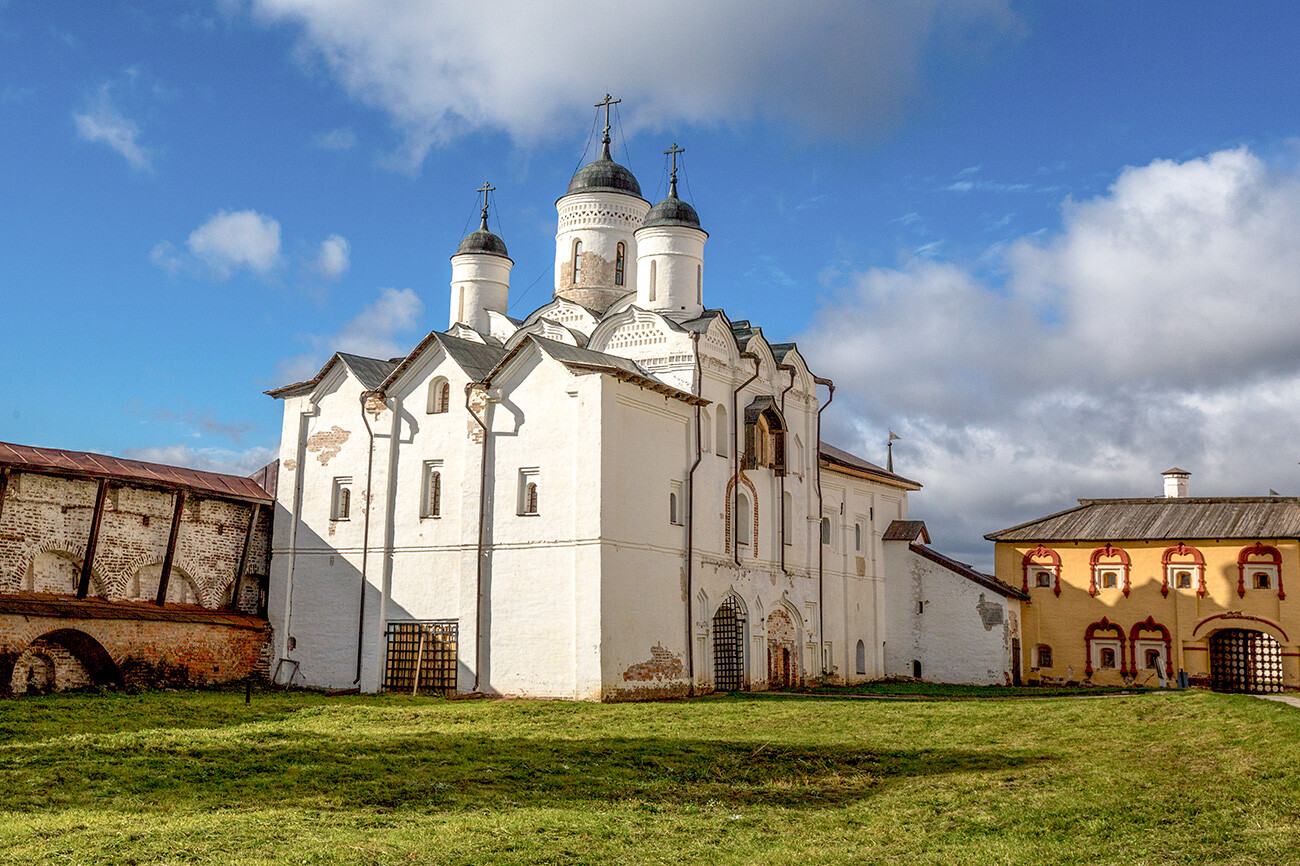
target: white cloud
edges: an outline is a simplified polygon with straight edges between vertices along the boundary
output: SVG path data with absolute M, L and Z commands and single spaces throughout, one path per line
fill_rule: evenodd
M 182 444 L 143 447 L 123 450 L 120 454 L 123 458 L 243 476 L 250 475 L 278 457 L 278 447 L 255 446 L 241 451 L 217 448 L 195 448 L 187 444 Z
M 254 17 L 269 24 L 292 23 L 301 30 L 301 55 L 320 61 L 354 99 L 387 112 L 405 140 L 401 158 L 410 168 L 418 165 L 431 145 L 475 129 L 501 130 L 522 141 L 537 140 L 592 114 L 591 103 L 608 89 L 624 99 L 622 115 L 629 129 L 683 122 L 713 123 L 765 118 L 819 133 L 859 134 L 895 123 L 905 102 L 920 90 L 920 70 L 931 52 L 978 53 L 1023 31 L 1007 0 L 913 0 L 907 3 L 812 0 L 798 4 L 764 4 L 760 15 L 747 0 L 614 5 L 598 0 L 571 0 L 561 6 L 517 0 L 489 4 L 420 3 L 388 4 L 379 16 L 368 0 L 251 0 Z
M 1160 495 L 1159 472 L 1175 464 L 1193 471 L 1193 493 L 1263 495 L 1269 488 L 1300 493 L 1292 431 L 1300 427 L 1300 306 L 1294 302 L 1300 261 L 1300 176 L 1274 170 L 1244 147 L 1180 163 L 1163 160 L 1123 171 L 1105 196 L 1065 204 L 1062 229 L 1049 238 L 1022 238 L 1003 253 L 1006 283 L 992 286 L 956 264 L 920 259 L 858 274 L 821 308 L 800 344 L 820 373 L 836 379 L 838 412 L 828 412 L 829 437 L 880 461 L 888 428 L 905 436 L 895 449 L 897 470 L 927 485 L 913 500 L 914 516 L 932 521 L 937 543 L 986 565 L 991 554 L 980 535 L 1072 504 L 1079 496 Z
M 336 279 L 346 272 L 350 264 L 350 245 L 346 238 L 336 234 L 330 236 L 320 244 L 319 252 L 313 265 L 313 270 L 325 278 L 331 280 Z
M 152 173 L 152 152 L 140 143 L 140 129 L 136 123 L 123 115 L 113 102 L 111 81 L 100 86 L 95 95 L 88 100 L 83 110 L 72 114 L 78 136 L 86 141 L 103 143 L 126 159 L 135 170 Z
M 251 210 L 230 212 L 222 210 L 190 234 L 186 244 L 191 254 L 209 266 L 214 274 L 223 278 L 240 268 L 246 268 L 265 276 L 280 264 L 281 230 L 279 221 Z
M 356 136 L 352 129 L 344 127 L 334 129 L 328 132 L 316 135 L 313 139 L 313 146 L 325 150 L 342 151 L 351 149 L 356 143 Z
M 312 346 L 313 350 L 283 361 L 279 366 L 279 379 L 284 383 L 310 379 L 333 352 L 341 351 L 384 360 L 405 355 L 414 345 L 416 331 L 421 322 L 424 306 L 418 295 L 411 289 L 383 288 L 375 300 L 342 326 L 337 333 L 326 335 L 305 335 L 301 338 Z

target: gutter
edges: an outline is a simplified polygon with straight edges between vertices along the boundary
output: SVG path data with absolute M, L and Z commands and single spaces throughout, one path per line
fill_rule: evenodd
M 483 431 L 480 472 L 476 570 L 475 637 L 475 677 L 472 691 L 478 693 L 480 684 L 481 642 L 481 614 L 483 603 L 483 580 L 485 549 L 486 497 L 487 460 L 489 432 L 487 425 L 471 408 L 471 394 L 477 388 L 485 388 L 486 382 L 469 382 L 465 388 L 466 398 L 465 402 L 466 410 Z
M 694 512 L 694 475 L 702 459 L 701 426 L 701 404 L 695 403 L 695 459 L 688 471 L 686 500 L 687 514 L 686 541 L 686 597 L 685 601 L 687 670 L 689 678 L 688 694 L 694 695 L 695 678 L 694 669 L 692 621 L 693 587 L 693 534 Z M 695 357 L 695 388 L 696 396 L 702 396 L 702 371 L 701 358 L 698 348 L 700 333 L 693 331 L 691 335 Z
M 732 491 L 729 498 L 730 510 L 733 516 L 732 537 L 731 539 L 735 564 L 739 570 L 741 566 L 739 554 L 737 497 L 739 493 L 740 467 L 740 447 L 741 441 L 736 433 L 740 429 L 738 411 L 738 393 L 759 377 L 761 359 L 757 354 L 742 351 L 739 356 L 751 358 L 755 365 L 755 373 L 734 390 L 732 397 L 733 410 L 731 419 L 733 444 L 733 478 Z
M 826 674 L 825 665 L 824 604 L 824 543 L 821 538 L 821 525 L 824 507 L 821 479 L 820 437 L 821 425 L 821 415 L 833 400 L 834 384 L 831 380 L 814 376 L 815 385 L 826 385 L 829 390 L 828 400 L 820 406 L 817 415 L 817 431 L 815 447 L 817 452 L 816 464 L 816 489 L 818 504 L 817 520 L 818 532 L 818 600 L 819 639 L 822 645 L 822 676 Z
M 788 436 L 785 445 L 786 468 L 780 476 L 780 504 L 779 509 L 780 531 L 779 553 L 780 557 L 780 566 L 783 573 L 789 575 L 786 562 L 786 524 L 787 520 L 785 498 L 785 479 L 788 472 L 789 443 L 788 438 L 789 430 L 787 429 L 784 435 Z M 790 374 L 790 384 L 780 392 L 780 406 L 783 423 L 785 423 L 785 394 L 793 388 L 795 382 L 796 368 L 792 366 L 778 364 L 778 369 L 785 370 Z

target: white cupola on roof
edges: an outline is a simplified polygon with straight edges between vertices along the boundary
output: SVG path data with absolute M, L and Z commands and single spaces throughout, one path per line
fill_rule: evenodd
M 677 192 L 677 155 L 685 151 L 674 144 L 664 153 L 672 156 L 669 196 L 649 210 L 642 225 L 635 233 L 638 251 L 637 266 L 637 305 L 678 320 L 693 319 L 702 314 L 703 247 L 708 236 L 701 228 L 698 215 L 692 206 L 679 198 Z
M 634 232 L 643 222 L 650 205 L 642 196 L 639 184 L 629 169 L 613 161 L 610 151 L 610 107 L 620 102 L 607 95 L 596 107 L 605 107 L 605 125 L 600 156 L 575 173 L 564 196 L 557 200 L 558 225 L 556 237 L 555 296 L 569 300 L 597 313 L 603 313 L 617 301 L 635 290 L 636 273 L 632 266 L 637 256 Z
M 504 241 L 488 229 L 488 193 L 495 189 L 486 183 L 478 191 L 484 194 L 480 228 L 466 236 L 459 244 L 457 252 L 451 257 L 452 271 L 449 328 L 461 323 L 481 333 L 490 332 L 489 313 L 494 312 L 505 315 L 508 303 L 509 275 L 514 263 L 508 256 Z
M 1175 467 L 1162 473 L 1164 481 L 1164 498 L 1185 498 L 1189 496 L 1189 485 L 1188 481 L 1190 473 L 1179 468 Z

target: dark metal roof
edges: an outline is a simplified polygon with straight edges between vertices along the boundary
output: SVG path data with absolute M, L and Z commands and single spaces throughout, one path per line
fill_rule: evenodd
M 430 345 L 436 343 L 442 346 L 445 352 L 475 381 L 481 381 L 505 353 L 501 348 L 454 336 L 450 334 L 435 331 L 429 333 L 399 364 L 395 366 L 376 390 L 386 391 L 425 351 Z
M 488 230 L 485 219 L 480 228 L 463 238 L 458 247 L 456 255 L 465 254 L 489 254 L 509 258 L 505 243 L 500 237 Z
M 937 552 L 925 545 L 913 543 L 908 548 L 913 552 L 936 563 L 953 572 L 1006 597 L 1024 600 L 1029 598 L 1028 594 L 1005 583 L 992 576 L 977 571 L 967 564 L 955 560 Z
M 675 193 L 671 193 L 668 197 L 653 206 L 642 223 L 642 227 L 667 226 L 677 226 L 694 228 L 702 231 L 698 214 L 692 206 L 678 198 Z
M 830 468 L 842 467 L 862 473 L 878 477 L 882 480 L 918 490 L 923 486 L 919 483 L 901 476 L 843 450 L 830 445 L 822 441 L 820 445 L 820 454 L 822 461 L 828 464 Z
M 895 520 L 890 523 L 882 537 L 882 541 L 905 541 L 912 542 L 921 537 L 927 545 L 930 541 L 924 521 L 916 520 Z
M 0 466 L 21 471 L 87 478 L 106 479 L 152 487 L 179 488 L 217 498 L 264 503 L 271 503 L 275 499 L 251 478 L 132 460 L 91 453 L 4 443 L 0 443 Z
M 614 191 L 641 197 L 642 193 L 638 182 L 629 169 L 613 161 L 609 151 L 609 146 L 606 142 L 598 159 L 577 170 L 570 183 L 566 194 L 590 191 Z
M 340 352 L 336 355 L 345 363 L 367 390 L 378 390 L 380 386 L 398 365 L 390 361 L 375 359 L 347 353 Z
M 1120 499 L 1080 499 L 1080 506 L 986 535 L 988 540 L 1016 542 L 1230 539 L 1300 538 L 1300 498 L 1271 497 L 1187 497 Z

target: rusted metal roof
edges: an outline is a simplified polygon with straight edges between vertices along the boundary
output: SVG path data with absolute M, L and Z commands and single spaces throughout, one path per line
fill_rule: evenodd
M 0 613 L 67 619 L 112 619 L 219 624 L 250 630 L 263 630 L 269 627 L 267 621 L 251 615 L 227 610 L 206 609 L 200 606 L 171 604 L 161 607 L 149 602 L 131 601 L 112 601 L 100 598 L 77 599 L 73 597 L 42 593 L 23 592 L 0 594 Z
M 1187 497 L 1120 499 L 1080 499 L 1077 507 L 986 535 L 987 539 L 997 542 L 1096 541 L 1300 538 L 1300 497 Z
M 911 543 L 908 548 L 913 552 L 936 563 L 953 572 L 991 590 L 1009 598 L 1028 599 L 1028 594 L 1005 583 L 995 577 L 979 572 L 966 563 L 962 563 L 937 552 L 923 544 Z
M 822 441 L 820 445 L 821 462 L 830 469 L 843 468 L 855 471 L 856 473 L 874 476 L 883 481 L 914 490 L 921 490 L 921 484 L 892 472 L 843 450 Z
M 916 520 L 895 520 L 890 523 L 882 537 L 882 541 L 915 541 L 919 538 L 923 539 L 926 544 L 931 543 L 924 521 Z
M 4 443 L 0 442 L 0 466 L 20 471 L 99 479 L 107 479 L 170 489 L 180 488 L 214 497 L 270 504 L 275 498 L 251 478 L 132 460 L 91 453 Z

